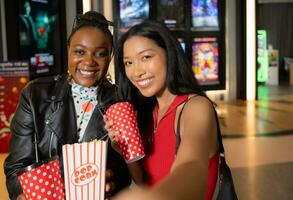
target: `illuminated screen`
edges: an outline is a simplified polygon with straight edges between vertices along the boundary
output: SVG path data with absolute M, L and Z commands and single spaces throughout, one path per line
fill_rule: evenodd
M 218 10 L 218 0 L 192 0 L 192 25 L 195 29 L 212 30 L 217 30 L 219 29 Z
M 143 21 L 144 20 L 149 18 L 149 9 L 150 11 L 149 1 L 147 0 L 120 0 L 120 5 L 119 3 L 120 11 L 120 27 L 122 30 L 125 29 L 130 28 L 130 27 Z
M 61 45 L 63 41 L 61 41 L 60 24 L 58 11 L 59 9 L 58 0 L 20 0 L 18 6 L 19 4 L 19 35 L 20 57 L 22 59 L 27 59 L 30 63 L 30 76 L 33 77 L 44 75 L 52 74 L 60 72 L 61 54 Z
M 184 7 L 185 9 L 184 0 L 160 0 L 158 1 L 157 2 L 157 6 L 158 10 L 157 13 L 157 17 L 158 21 L 160 21 L 164 23 L 167 27 L 172 28 L 180 28 L 184 27 L 184 20 L 185 16 L 184 14 L 185 12 Z
M 213 37 L 208 37 L 210 38 L 195 38 L 193 39 L 192 48 L 192 66 L 194 74 L 196 78 L 201 85 L 216 85 L 220 83 L 219 80 L 219 57 L 218 44 L 217 39 Z
M 14 61 L 2 62 L 0 60 L 0 120 L 0 131 L 1 135 L 0 140 L 0 153 L 9 152 L 8 145 L 11 137 L 10 126 L 12 120 L 16 110 L 22 90 L 26 85 L 29 80 L 28 76 L 29 74 L 28 69 L 29 71 L 29 63 L 26 61 L 18 61 L 12 62 Z
M 260 82 L 266 82 L 268 79 L 268 65 L 269 67 L 268 59 L 267 40 L 267 34 L 265 30 L 257 30 L 257 61 L 258 65 L 257 72 L 257 81 Z

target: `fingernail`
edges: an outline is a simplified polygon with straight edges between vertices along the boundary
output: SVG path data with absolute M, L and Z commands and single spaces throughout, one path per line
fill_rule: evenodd
M 110 185 L 108 184 L 106 184 L 106 189 L 105 187 L 106 192 L 109 192 L 110 190 Z

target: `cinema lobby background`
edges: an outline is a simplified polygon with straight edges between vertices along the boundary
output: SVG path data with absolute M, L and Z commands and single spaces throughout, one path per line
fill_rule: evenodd
M 29 80 L 67 72 L 66 61 L 66 40 L 72 28 L 73 20 L 76 15 L 91 10 L 96 10 L 104 14 L 115 25 L 111 29 L 116 44 L 121 35 L 130 27 L 146 19 L 152 19 L 160 21 L 168 27 L 179 41 L 187 57 L 191 63 L 194 75 L 208 95 L 216 104 L 216 109 L 219 115 L 220 123 L 225 150 L 226 159 L 231 169 L 237 193 L 240 200 L 286 200 L 293 199 L 293 42 L 293 0 L 131 0 L 0 0 L 0 165 L 0 200 L 8 199 L 3 170 L 3 163 L 9 151 L 8 146 L 10 135 L 9 125 L 17 105 L 20 92 Z M 118 73 L 112 62 L 109 69 L 113 82 L 117 81 Z M 205 9 L 203 13 L 196 12 L 201 9 Z M 36 44 L 32 45 L 33 39 Z

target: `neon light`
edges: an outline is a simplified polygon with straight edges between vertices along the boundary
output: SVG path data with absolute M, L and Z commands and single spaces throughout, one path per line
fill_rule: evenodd
M 257 30 L 257 64 L 258 62 L 257 71 L 257 82 L 267 82 L 268 78 L 268 58 L 267 39 L 267 34 L 265 30 Z

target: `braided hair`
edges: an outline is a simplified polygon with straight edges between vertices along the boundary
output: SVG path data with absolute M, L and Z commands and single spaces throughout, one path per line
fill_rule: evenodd
M 112 34 L 109 29 L 109 26 L 113 26 L 113 23 L 109 21 L 101 14 L 95 11 L 89 11 L 83 14 L 78 14 L 75 18 L 73 23 L 72 30 L 67 41 L 67 45 L 69 46 L 71 41 L 71 39 L 75 32 L 84 27 L 93 27 L 98 29 L 102 31 L 107 39 L 111 47 L 114 47 L 113 46 L 113 38 Z M 111 48 L 111 50 L 110 54 L 112 53 L 113 49 L 114 48 Z

